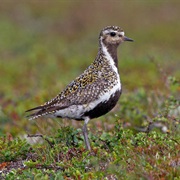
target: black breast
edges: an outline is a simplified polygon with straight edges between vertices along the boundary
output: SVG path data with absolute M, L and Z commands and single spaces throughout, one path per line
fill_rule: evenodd
M 99 103 L 95 108 L 87 112 L 85 112 L 83 116 L 88 116 L 90 119 L 99 117 L 109 112 L 116 104 L 121 94 L 121 91 L 116 91 L 115 93 L 111 95 L 111 97 L 107 101 Z

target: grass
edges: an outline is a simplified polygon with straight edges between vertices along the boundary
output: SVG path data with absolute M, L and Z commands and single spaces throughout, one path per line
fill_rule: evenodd
M 179 123 L 180 111 L 179 95 L 180 91 L 179 76 L 179 3 L 158 1 L 159 2 L 141 1 L 130 2 L 124 1 L 111 3 L 107 1 L 89 2 L 78 1 L 75 3 L 71 1 L 63 2 L 26 2 L 9 3 L 2 1 L 0 10 L 0 98 L 0 179 L 12 179 L 180 179 L 180 161 L 179 157 L 180 149 L 180 127 Z M 25 110 L 43 103 L 53 97 L 85 69 L 96 55 L 98 46 L 97 42 L 98 34 L 101 28 L 110 24 L 121 25 L 125 30 L 127 36 L 135 40 L 135 43 L 124 43 L 119 49 L 119 67 L 123 89 L 122 95 L 116 107 L 111 112 L 104 116 L 93 120 L 88 124 L 92 152 L 86 152 L 81 130 L 82 123 L 63 119 L 39 119 L 35 121 L 28 121 L 25 117 Z

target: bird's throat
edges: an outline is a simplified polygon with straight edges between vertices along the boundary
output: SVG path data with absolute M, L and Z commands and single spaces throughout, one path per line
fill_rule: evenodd
M 110 56 L 112 60 L 113 60 L 115 65 L 117 68 L 118 70 L 118 62 L 117 51 L 117 47 L 119 46 L 115 45 L 110 44 L 112 45 L 110 45 L 103 42 L 102 41 L 101 46 L 100 48 L 102 52 L 106 57 L 107 55 L 107 60 L 109 55 Z

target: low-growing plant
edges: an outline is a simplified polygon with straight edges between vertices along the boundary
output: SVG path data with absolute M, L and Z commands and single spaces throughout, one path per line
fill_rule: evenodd
M 10 135 L 7 137 L 1 137 L 0 140 L 0 162 L 15 161 L 19 159 L 23 160 L 27 155 L 30 150 L 31 150 L 30 146 L 26 141 L 19 138 L 14 138 Z

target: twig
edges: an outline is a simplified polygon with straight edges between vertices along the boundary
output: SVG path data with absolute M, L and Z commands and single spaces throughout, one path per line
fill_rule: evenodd
M 27 137 L 29 138 L 36 137 L 40 137 L 46 141 L 47 141 L 51 148 L 55 147 L 54 146 L 53 143 L 52 143 L 45 137 L 41 134 L 34 134 L 32 135 L 28 134 Z

